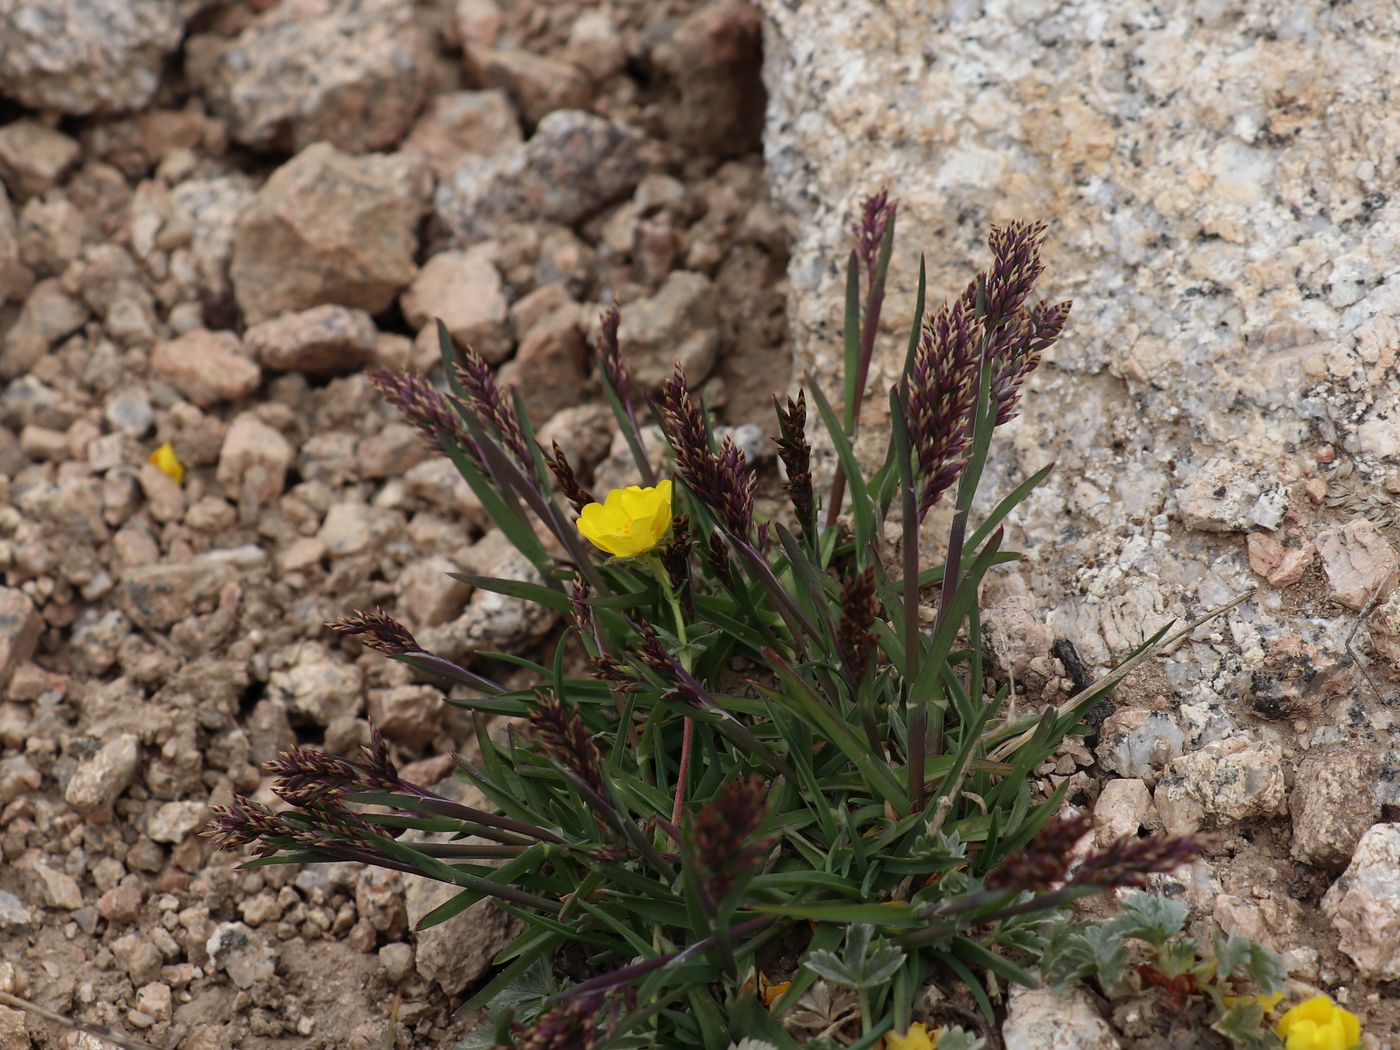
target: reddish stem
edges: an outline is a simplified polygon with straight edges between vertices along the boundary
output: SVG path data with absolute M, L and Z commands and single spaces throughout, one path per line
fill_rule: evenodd
M 682 749 L 679 766 L 673 811 L 671 821 L 672 825 L 679 827 L 684 803 L 692 750 L 693 734 L 693 720 L 687 716 L 684 721 Z

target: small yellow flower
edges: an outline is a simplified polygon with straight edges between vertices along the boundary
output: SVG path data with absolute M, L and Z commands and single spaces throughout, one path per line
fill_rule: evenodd
M 1356 1016 L 1333 1002 L 1328 996 L 1318 995 L 1288 1010 L 1275 1026 L 1276 1033 L 1285 1040 L 1286 1050 L 1350 1050 L 1360 1043 L 1360 1022 Z
M 936 1050 L 938 1039 L 938 1030 L 930 1031 L 922 1022 L 914 1022 L 904 1034 L 890 1032 L 884 1037 L 886 1050 Z
M 172 445 L 167 442 L 157 448 L 149 457 L 149 462 L 157 467 L 160 471 L 178 484 L 182 484 L 185 476 L 185 467 L 176 454 Z
M 577 523 L 580 533 L 595 546 L 617 558 L 632 558 L 649 552 L 657 546 L 670 530 L 672 519 L 672 484 L 670 480 L 661 480 L 654 488 L 630 487 L 610 491 L 602 504 L 591 503 L 584 506 Z

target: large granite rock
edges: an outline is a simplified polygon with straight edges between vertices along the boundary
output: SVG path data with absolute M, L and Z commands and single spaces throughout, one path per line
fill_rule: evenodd
M 884 450 L 886 392 L 904 351 L 920 251 L 928 253 L 930 307 L 957 293 L 987 260 L 987 228 L 1019 217 L 1050 222 L 1041 295 L 1076 300 L 1064 337 L 1032 378 L 1021 418 L 1004 428 L 985 491 L 993 496 L 1053 458 L 1055 474 L 1014 518 L 1006 542 L 1030 557 L 987 595 L 1027 590 L 1091 665 L 1119 660 L 1156 627 L 1260 585 L 1260 594 L 1174 651 L 1153 688 L 1175 694 L 1191 749 L 1241 728 L 1235 701 L 1271 640 L 1301 631 L 1320 650 L 1339 654 L 1352 617 L 1318 599 L 1312 623 L 1284 610 L 1284 592 L 1250 573 L 1243 531 L 1272 535 L 1291 549 L 1358 516 L 1390 525 L 1400 484 L 1400 387 L 1392 379 L 1400 336 L 1400 269 L 1395 263 L 1400 204 L 1391 190 L 1400 171 L 1400 123 L 1392 119 L 1400 68 L 1382 55 L 1400 30 L 1400 9 L 1382 0 L 1328 7 L 1262 0 L 1245 8 L 1188 0 L 1164 7 L 1141 0 L 927 5 L 919 0 L 760 0 L 765 17 L 766 156 L 772 193 L 794 236 L 789 274 L 797 375 L 813 370 L 831 395 L 838 392 L 843 265 L 861 197 L 885 187 L 900 201 L 898 235 L 881 351 L 871 377 L 863 437 Z M 1359 678 L 1326 716 L 1308 727 L 1313 745 L 1345 736 L 1345 704 L 1366 732 L 1388 733 L 1380 705 Z M 1202 472 L 1255 485 L 1250 514 L 1220 515 Z
M 158 87 L 165 59 L 179 47 L 190 5 L 171 0 L 0 0 L 0 94 L 31 108 L 78 116 L 113 113 L 143 108 L 152 99 Z
M 294 153 L 323 140 L 350 153 L 389 148 L 408 131 L 425 95 L 431 47 L 412 17 L 412 7 L 393 0 L 299 0 L 278 4 L 252 21 L 235 39 L 213 45 L 208 60 L 194 63 L 193 75 L 238 142 L 260 149 Z

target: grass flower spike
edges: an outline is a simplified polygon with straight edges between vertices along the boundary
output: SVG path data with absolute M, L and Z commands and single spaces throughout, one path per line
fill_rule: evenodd
M 578 520 L 579 531 L 593 545 L 617 558 L 633 558 L 650 552 L 658 546 L 670 530 L 672 519 L 672 482 L 668 479 L 660 481 L 655 487 L 630 486 L 609 492 L 602 503 L 591 503 L 583 507 Z
M 1333 1002 L 1328 996 L 1318 995 L 1290 1009 L 1279 1019 L 1275 1030 L 1285 1041 L 1286 1050 L 1350 1050 L 1360 1043 L 1360 1022 L 1356 1016 Z

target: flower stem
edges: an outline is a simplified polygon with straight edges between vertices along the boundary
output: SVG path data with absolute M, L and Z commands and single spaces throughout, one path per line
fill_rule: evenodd
M 665 567 L 659 560 L 648 559 L 648 565 L 659 584 L 671 610 L 680 647 L 679 660 L 684 669 L 688 674 L 692 669 L 684 616 L 680 599 L 671 583 L 670 576 Z M 682 749 L 678 767 L 674 803 L 670 823 L 678 829 L 682 815 L 693 746 L 694 727 L 692 717 L 686 716 L 683 723 Z

